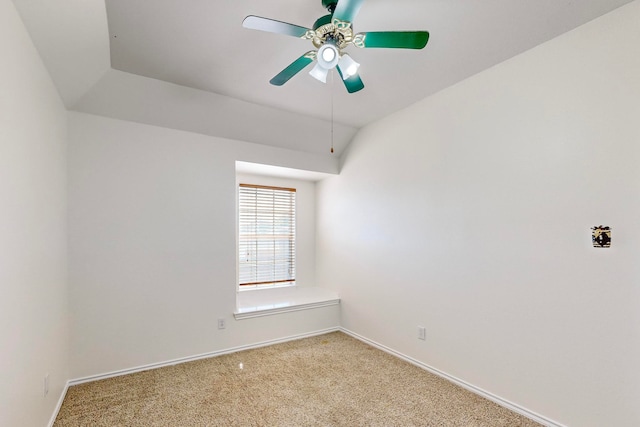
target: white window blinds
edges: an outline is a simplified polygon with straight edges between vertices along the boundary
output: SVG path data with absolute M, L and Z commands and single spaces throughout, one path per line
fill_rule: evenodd
M 296 189 L 270 187 L 245 184 L 239 184 L 239 285 L 261 287 L 290 284 L 295 284 L 295 211 Z

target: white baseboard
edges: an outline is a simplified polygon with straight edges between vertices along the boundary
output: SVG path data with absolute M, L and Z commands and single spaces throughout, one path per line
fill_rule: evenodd
M 541 424 L 547 427 L 567 427 L 564 425 L 556 422 L 496 395 L 471 384 L 412 358 L 358 334 L 340 326 L 339 330 L 363 342 L 410 363 L 427 371 L 454 383 L 459 386 L 523 416 Z
M 47 426 L 49 427 L 53 427 L 54 423 L 61 408 L 63 402 L 66 396 L 69 386 L 70 386 L 69 381 L 67 381 L 63 389 L 59 398 L 56 406 Z
M 335 327 L 322 330 L 271 340 L 231 348 L 212 352 L 155 363 L 96 375 L 69 380 L 67 386 L 72 386 L 84 383 L 145 371 L 208 358 L 220 356 L 226 354 L 273 345 L 329 333 L 339 331 L 340 327 Z

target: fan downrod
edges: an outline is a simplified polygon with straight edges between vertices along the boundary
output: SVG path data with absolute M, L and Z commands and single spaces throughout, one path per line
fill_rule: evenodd
M 322 4 L 324 8 L 325 8 L 330 12 L 328 13 L 333 14 L 336 8 L 338 1 L 336 0 L 322 0 Z

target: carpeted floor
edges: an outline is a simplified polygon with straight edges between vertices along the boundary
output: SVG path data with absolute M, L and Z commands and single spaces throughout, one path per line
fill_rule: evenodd
M 336 332 L 315 337 L 134 374 L 74 386 L 69 389 L 55 423 L 54 427 L 85 426 L 375 426 L 491 426 L 540 426 L 534 422 L 463 389 L 441 378 L 365 344 L 343 333 Z

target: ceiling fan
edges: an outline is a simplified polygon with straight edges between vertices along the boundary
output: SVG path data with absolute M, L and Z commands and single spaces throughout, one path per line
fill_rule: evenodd
M 250 15 L 243 20 L 243 27 L 247 28 L 297 37 L 302 39 L 311 40 L 316 50 L 309 51 L 301 56 L 270 80 L 271 85 L 281 86 L 314 61 L 317 63 L 309 73 L 315 78 L 325 83 L 330 70 L 336 68 L 342 79 L 348 92 L 353 93 L 363 89 L 364 85 L 358 73 L 359 64 L 343 51 L 350 43 L 360 48 L 390 48 L 421 49 L 426 46 L 429 36 L 428 31 L 395 31 L 354 33 L 352 23 L 364 0 L 322 0 L 322 4 L 330 13 L 321 17 L 314 23 L 312 28 L 308 28 L 267 18 Z

